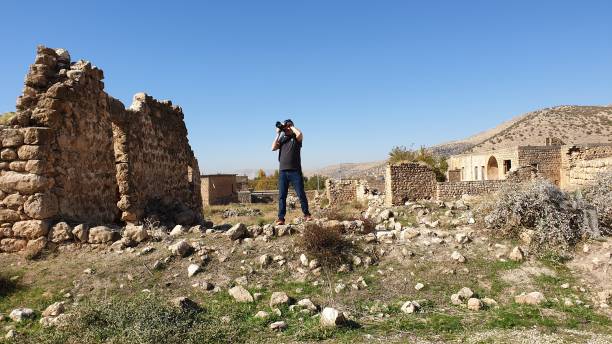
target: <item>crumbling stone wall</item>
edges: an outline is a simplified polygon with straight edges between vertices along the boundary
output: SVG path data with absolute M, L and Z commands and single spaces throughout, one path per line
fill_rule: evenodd
M 567 189 L 572 189 L 579 188 L 583 186 L 592 185 L 599 174 L 608 171 L 612 171 L 612 144 L 593 144 L 591 145 L 580 145 L 564 146 L 562 150 L 562 165 L 561 174 L 562 186 Z
M 325 181 L 326 195 L 330 205 L 336 205 L 344 203 L 349 203 L 356 199 L 357 195 L 357 191 L 358 181 L 350 179 L 338 180 L 332 179 L 328 179 Z
M 537 167 L 538 175 L 549 180 L 559 186 L 561 185 L 561 155 L 560 146 L 540 146 L 536 147 L 532 146 L 522 146 L 518 148 L 519 150 L 519 166 L 522 167 L 532 166 Z
M 180 204 L 181 220 L 201 214 L 201 200 L 199 194 L 199 169 L 186 137 L 186 130 L 180 109 L 139 94 L 132 109 L 126 110 L 122 103 L 104 93 L 103 71 L 83 60 L 71 63 L 69 53 L 61 48 L 56 50 L 40 46 L 26 77 L 24 90 L 17 102 L 17 113 L 8 126 L 1 128 L 0 135 L 2 143 L 0 170 L 0 251 L 18 251 L 29 245 L 43 245 L 50 225 L 61 220 L 76 223 L 113 223 L 119 220 L 138 221 L 145 215 L 145 209 L 152 200 L 164 196 L 168 204 Z
M 503 180 L 486 180 L 482 181 L 470 181 L 448 182 L 438 182 L 437 185 L 436 200 L 449 200 L 461 198 L 462 195 L 470 195 L 472 196 L 495 192 L 500 189 L 503 184 L 508 181 Z
M 430 167 L 425 164 L 416 162 L 401 162 L 403 163 L 388 164 L 386 170 L 385 204 L 388 206 L 397 205 L 401 205 L 408 201 L 423 199 L 433 199 L 436 195 L 436 191 L 437 185 L 435 173 Z

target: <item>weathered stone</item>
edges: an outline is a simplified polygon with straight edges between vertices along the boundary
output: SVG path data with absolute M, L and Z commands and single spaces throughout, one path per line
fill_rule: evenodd
M 271 296 L 270 302 L 269 304 L 271 308 L 274 308 L 282 305 L 286 305 L 288 306 L 291 302 L 291 300 L 289 296 L 284 292 L 273 292 Z
M 34 145 L 49 144 L 53 136 L 53 131 L 51 128 L 41 127 L 28 127 L 21 129 L 24 137 L 23 143 L 30 145 Z
M 286 322 L 284 321 L 280 321 L 272 323 L 269 326 L 271 330 L 278 331 L 282 331 L 286 329 L 287 329 L 288 326 Z
M 512 261 L 520 262 L 524 260 L 524 254 L 521 248 L 517 246 L 510 252 L 509 259 L 514 260 Z
M 141 225 L 142 226 L 131 225 L 127 225 L 123 233 L 123 237 L 128 239 L 137 243 L 140 243 L 145 241 L 149 239 L 149 234 L 145 228 Z
M 185 257 L 192 253 L 193 251 L 193 247 L 185 240 L 180 240 L 180 241 L 174 244 L 169 246 L 168 248 L 172 253 L 172 254 L 176 256 Z
M 19 221 L 20 217 L 19 212 L 9 209 L 0 209 L 0 222 L 4 222 L 2 223 L 9 222 L 14 222 Z
M 20 129 L 4 129 L 0 132 L 0 136 L 2 140 L 2 147 L 16 147 L 22 145 L 24 141 L 23 140 L 23 136 L 19 130 Z
M 419 311 L 421 307 L 419 303 L 415 301 L 407 301 L 402 305 L 401 310 L 404 313 L 408 314 L 412 314 Z
M 268 312 L 262 311 L 260 311 L 256 313 L 254 317 L 260 319 L 265 319 L 269 318 L 270 314 Z
M 70 240 L 72 237 L 72 229 L 68 223 L 64 222 L 59 222 L 52 227 L 49 233 L 49 240 L 54 243 L 61 243 Z
M 175 307 L 176 307 L 184 311 L 196 311 L 200 309 L 199 305 L 194 301 L 186 297 L 178 297 L 171 300 L 171 304 Z
M 266 254 L 265 254 L 259 257 L 259 264 L 262 268 L 267 266 L 272 263 L 272 258 L 270 255 Z
M 32 194 L 38 192 L 43 192 L 52 185 L 52 181 L 45 177 L 38 175 L 27 173 L 19 173 L 11 171 L 4 171 L 0 176 L 0 190 L 7 193 Z
M 299 301 L 298 301 L 297 305 L 306 309 L 313 313 L 317 311 L 318 309 L 318 307 L 309 299 L 303 299 Z
M 30 217 L 36 219 L 46 219 L 50 218 L 54 216 L 59 212 L 57 197 L 51 193 L 37 193 L 30 196 L 24 204 L 24 212 Z
M 0 251 L 5 252 L 17 252 L 23 250 L 27 245 L 27 240 L 10 238 L 0 239 Z
M 97 227 L 90 228 L 88 242 L 94 244 L 110 243 L 116 241 L 120 239 L 120 234 L 115 230 L 106 226 L 95 226 Z
M 458 296 L 463 300 L 467 300 L 473 297 L 474 293 L 470 288 L 464 287 L 458 292 Z
M 248 232 L 247 228 L 244 224 L 240 223 L 239 223 L 230 228 L 226 233 L 226 234 L 231 240 L 235 240 L 242 239 L 248 236 Z
M 64 313 L 65 309 L 65 303 L 63 302 L 57 302 L 49 306 L 42 312 L 42 316 L 45 317 L 54 317 L 59 316 L 59 315 Z
M 470 298 L 467 303 L 467 308 L 470 310 L 474 311 L 478 311 L 482 308 L 483 304 L 482 301 L 476 298 Z
M 460 263 L 464 263 L 466 260 L 466 259 L 463 255 L 456 251 L 455 251 L 451 254 L 451 258 L 456 261 Z
M 9 168 L 11 171 L 20 172 L 26 172 L 26 166 L 27 162 L 23 161 L 13 161 L 9 163 Z
M 330 307 L 326 307 L 322 312 L 320 318 L 320 325 L 324 327 L 336 327 L 344 325 L 346 323 L 346 319 L 343 313 L 335 309 Z
M 538 305 L 547 300 L 541 292 L 532 292 L 527 294 L 523 293 L 519 295 L 515 296 L 515 302 L 519 304 Z
M 5 197 L 2 202 L 6 207 L 10 209 L 17 210 L 21 207 L 23 206 L 27 199 L 27 197 L 19 194 L 12 194 Z M 13 221 L 8 220 L 5 222 L 13 222 L 18 220 L 19 218 L 18 219 Z
M 169 235 L 173 237 L 176 237 L 184 234 L 185 232 L 185 228 L 181 225 L 177 225 L 170 231 Z
M 201 266 L 197 264 L 190 264 L 187 270 L 188 270 L 188 277 L 192 277 L 197 274 L 197 273 L 201 271 Z
M 18 148 L 17 153 L 18 156 L 20 160 L 37 160 L 41 159 L 45 157 L 45 154 L 43 146 L 35 145 L 23 145 Z
M 12 310 L 9 316 L 12 320 L 16 322 L 20 322 L 26 319 L 29 319 L 34 317 L 34 312 L 32 309 L 26 308 L 19 308 Z
M 49 222 L 42 220 L 27 220 L 25 221 L 21 221 L 15 222 L 12 228 L 14 235 L 21 238 L 34 239 L 47 235 L 49 228 Z
M 255 300 L 254 299 L 250 292 L 243 287 L 241 286 L 235 286 L 228 291 L 231 296 L 238 302 L 252 302 Z
M 18 157 L 17 153 L 14 149 L 10 148 L 5 148 L 0 151 L 0 159 L 2 159 L 4 161 L 12 161 L 17 159 Z
M 84 224 L 80 224 L 76 226 L 75 226 L 73 230 L 72 229 L 72 234 L 74 238 L 81 242 L 88 242 L 89 238 L 89 229 L 88 225 Z

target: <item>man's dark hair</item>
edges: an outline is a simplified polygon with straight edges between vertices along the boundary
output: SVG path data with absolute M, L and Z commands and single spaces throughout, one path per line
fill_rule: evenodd
M 285 120 L 284 124 L 286 125 L 289 124 L 294 125 L 294 122 L 290 119 L 286 119 L 288 120 Z

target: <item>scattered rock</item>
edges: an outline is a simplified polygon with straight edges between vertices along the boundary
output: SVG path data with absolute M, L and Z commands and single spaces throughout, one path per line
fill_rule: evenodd
M 422 290 L 425 287 L 424 284 L 420 283 L 417 283 L 414 288 L 418 291 Z
M 123 237 L 128 239 L 137 243 L 140 243 L 149 239 L 149 234 L 143 226 L 127 225 L 123 233 Z
M 34 317 L 34 312 L 32 309 L 26 308 L 18 308 L 13 310 L 12 310 L 9 316 L 12 320 L 16 322 L 20 322 L 26 319 L 30 319 L 30 318 Z
M 187 270 L 188 270 L 188 277 L 192 277 L 197 274 L 197 273 L 201 271 L 201 266 L 197 264 L 190 264 Z
M 169 235 L 173 237 L 176 237 L 184 234 L 185 232 L 184 227 L 181 225 L 177 225 L 170 231 Z
M 320 321 L 320 325 L 324 327 L 336 327 L 341 326 L 345 324 L 346 320 L 344 313 L 340 312 L 334 308 L 328 307 L 321 312 Z
M 245 238 L 248 236 L 248 231 L 246 225 L 242 224 L 243 223 L 238 223 L 229 229 L 226 233 L 227 236 L 232 240 L 237 240 Z
M 259 266 L 263 268 L 269 266 L 272 262 L 272 258 L 270 255 L 266 254 L 265 254 L 259 257 Z
M 407 301 L 402 305 L 401 310 L 404 313 L 408 314 L 412 314 L 419 311 L 421 307 L 419 303 L 415 301 Z
M 269 318 L 270 314 L 268 312 L 262 311 L 260 311 L 255 314 L 255 318 L 261 319 L 265 319 Z
M 72 237 L 72 228 L 65 222 L 59 222 L 52 227 L 49 233 L 49 240 L 54 243 L 61 243 L 70 240 Z
M 89 228 L 87 225 L 83 224 L 78 224 L 80 225 L 75 226 L 73 230 L 72 229 L 72 234 L 74 238 L 81 242 L 88 242 L 89 238 Z
M 289 305 L 291 301 L 290 297 L 284 292 L 273 292 L 271 296 L 270 302 L 269 304 L 271 308 L 274 308 L 281 305 Z
M 457 251 L 455 251 L 451 254 L 451 258 L 456 261 L 460 263 L 464 263 L 466 260 L 466 258 L 461 254 Z
M 168 248 L 172 253 L 172 254 L 176 256 L 185 257 L 192 253 L 193 249 L 193 247 L 186 240 L 182 240 L 168 247 Z
M 172 305 L 179 308 L 184 311 L 189 310 L 199 310 L 200 308 L 198 304 L 192 300 L 186 297 L 176 297 L 178 298 L 174 298 L 171 302 Z
M 243 287 L 241 286 L 235 286 L 228 291 L 231 296 L 238 302 L 252 302 L 255 300 L 254 299 L 250 292 Z
M 476 298 L 470 298 L 467 303 L 467 308 L 470 310 L 474 311 L 478 311 L 481 309 L 482 309 L 483 304 L 482 301 Z
M 470 288 L 464 287 L 457 293 L 457 294 L 461 300 L 467 300 L 473 297 L 474 293 L 473 292 Z
M 515 247 L 514 247 L 509 256 L 509 259 L 513 261 L 520 262 L 522 262 L 524 259 L 524 254 L 521 248 L 517 246 Z
M 45 317 L 54 317 L 59 316 L 59 315 L 64 313 L 65 309 L 65 303 L 63 302 L 57 302 L 49 306 L 42 312 L 42 316 Z
M 270 329 L 276 331 L 283 331 L 287 329 L 287 323 L 284 321 L 277 321 L 279 322 L 275 322 L 269 325 Z
M 88 241 L 89 243 L 98 244 L 114 242 L 120 238 L 120 236 L 118 232 L 106 226 L 97 226 L 89 229 L 89 236 Z
M 546 301 L 546 299 L 544 295 L 540 292 L 532 292 L 527 294 L 523 293 L 519 295 L 515 296 L 515 302 L 519 304 L 538 305 Z

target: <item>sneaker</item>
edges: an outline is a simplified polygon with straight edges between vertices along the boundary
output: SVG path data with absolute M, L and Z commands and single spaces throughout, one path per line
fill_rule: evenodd
M 305 217 L 304 215 L 303 221 L 306 222 L 312 221 L 313 219 L 311 215 L 306 215 Z
M 275 225 L 285 225 L 285 220 L 283 219 L 278 219 L 275 223 Z

